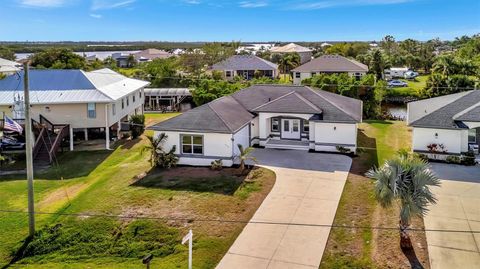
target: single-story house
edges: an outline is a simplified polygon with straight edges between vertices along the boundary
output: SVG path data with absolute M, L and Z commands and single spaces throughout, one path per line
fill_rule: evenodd
M 162 132 L 168 136 L 163 148 L 169 150 L 175 145 L 175 153 L 179 158 L 179 164 L 190 165 L 208 166 L 214 160 L 222 160 L 225 166 L 231 166 L 234 162 L 239 153 L 237 145 L 241 143 L 242 147 L 256 146 L 271 148 L 337 152 L 345 150 L 356 151 L 357 145 L 357 124 L 362 121 L 362 101 L 303 86 L 281 85 L 255 85 L 239 91 L 231 95 L 220 98 L 148 128 L 154 131 L 154 136 L 158 137 Z
M 147 49 L 134 54 L 132 55 L 134 56 L 136 61 L 141 62 L 147 62 L 151 61 L 155 59 L 164 59 L 172 57 L 176 56 L 175 55 L 165 51 L 156 49 Z
M 414 102 L 408 103 L 408 115 L 407 119 L 408 125 L 413 127 L 412 143 L 413 151 L 427 154 L 431 153 L 460 154 L 471 150 L 478 154 L 478 149 L 480 142 L 480 90 L 473 90 Z
M 311 60 L 313 55 L 313 51 L 311 49 L 292 43 L 291 43 L 284 46 L 276 47 L 274 47 L 270 50 L 272 54 L 280 54 L 293 53 L 297 53 L 299 54 L 301 59 L 300 63 L 303 64 L 310 61 Z
M 318 74 L 325 74 L 346 73 L 350 75 L 355 77 L 360 78 L 365 75 L 368 71 L 368 66 L 365 65 L 355 60 L 351 59 L 338 55 L 324 55 L 314 59 L 309 62 L 298 67 L 292 70 L 295 85 L 300 85 L 303 80 L 311 77 Z
M 109 69 L 105 69 L 89 72 L 78 70 L 47 70 L 29 70 L 29 83 L 32 120 L 39 122 L 46 120 L 54 125 L 69 126 L 70 149 L 73 150 L 73 143 L 74 133 L 80 135 L 87 141 L 90 134 L 103 134 L 106 149 L 110 148 L 110 140 L 115 132 L 119 135 L 122 122 L 127 122 L 130 115 L 143 114 L 144 96 L 143 90 L 150 82 L 128 78 Z M 23 71 L 18 75 L 12 75 L 0 80 L 0 114 L 5 113 L 8 117 L 16 118 L 24 114 L 18 100 L 24 100 L 23 93 Z
M 1 58 L 0 59 L 0 74 L 8 75 L 13 74 L 21 70 L 21 68 L 20 70 L 21 64 L 16 62 Z
M 235 76 L 240 76 L 248 80 L 253 79 L 257 75 L 261 77 L 265 77 L 274 78 L 278 76 L 278 65 L 263 59 L 254 55 L 234 55 L 221 62 L 214 64 L 211 69 L 214 71 L 220 71 L 223 73 L 223 77 L 228 80 L 232 80 Z

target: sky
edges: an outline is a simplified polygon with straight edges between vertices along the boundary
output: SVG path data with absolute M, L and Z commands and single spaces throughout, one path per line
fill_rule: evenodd
M 288 0 L 96 0 L 0 0 L 0 40 L 5 41 L 233 41 L 253 42 L 284 41 L 377 41 L 387 34 L 392 35 L 398 40 L 410 39 L 427 40 L 438 37 L 443 40 L 450 40 L 459 36 L 480 33 L 480 0 Z

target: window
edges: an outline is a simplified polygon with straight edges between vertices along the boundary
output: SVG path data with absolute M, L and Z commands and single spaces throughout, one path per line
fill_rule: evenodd
M 293 131 L 294 132 L 299 132 L 299 121 L 295 120 L 294 120 L 292 124 L 293 128 L 292 127 Z
M 136 96 L 134 95 L 132 95 L 132 101 L 134 104 L 136 100 Z
M 295 75 L 296 78 L 301 78 L 301 73 L 300 72 L 296 72 Z
M 476 129 L 469 129 L 468 132 L 468 143 L 475 143 L 477 142 L 476 135 Z
M 139 93 L 139 97 L 141 100 L 142 96 L 142 91 L 140 89 Z
M 96 107 L 95 103 L 88 103 L 87 106 L 87 117 L 90 118 L 96 118 Z
M 129 96 L 127 96 L 126 99 L 126 105 L 129 106 Z
M 312 72 L 311 75 L 313 77 L 317 74 L 314 72 Z
M 307 120 L 303 120 L 303 131 L 304 133 L 308 133 L 309 131 L 309 121 Z
M 182 154 L 203 154 L 203 136 L 197 135 L 181 135 L 181 142 Z
M 289 120 L 285 120 L 283 123 L 283 127 L 285 128 L 283 128 L 285 132 L 289 132 L 290 131 L 290 127 L 289 125 L 290 121 Z
M 225 74 L 226 72 L 226 77 L 231 77 L 232 75 L 232 71 L 226 71 Z
M 122 97 L 121 104 L 121 108 L 124 109 L 124 100 Z
M 274 132 L 279 132 L 280 128 L 279 129 L 279 124 L 280 122 L 278 118 L 272 118 L 271 121 L 271 131 Z
M 112 115 L 116 115 L 116 104 L 112 104 Z

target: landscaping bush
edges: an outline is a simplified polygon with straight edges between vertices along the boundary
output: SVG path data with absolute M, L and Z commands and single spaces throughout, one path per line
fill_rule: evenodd
M 213 161 L 211 163 L 211 168 L 212 170 L 216 170 L 217 171 L 222 169 L 223 167 L 223 163 L 221 159 Z
M 446 158 L 446 162 L 449 163 L 456 164 L 460 164 L 462 162 L 462 158 L 461 158 L 458 156 L 449 156 Z
M 469 166 L 475 165 L 476 163 L 475 156 L 473 152 L 469 151 L 462 154 L 463 155 L 461 159 L 461 164 Z
M 161 167 L 169 169 L 176 166 L 179 160 L 179 159 L 175 154 L 176 148 L 175 144 L 171 149 L 170 151 L 166 152 L 165 151 L 161 152 L 158 156 L 158 165 L 162 166 Z
M 347 154 L 351 153 L 351 150 L 342 146 L 336 146 L 336 150 L 341 153 L 343 154 Z
M 145 127 L 144 128 L 145 121 L 145 117 L 142 113 L 142 115 L 132 115 L 129 120 L 132 139 L 136 139 L 137 138 L 142 134 L 143 134 Z

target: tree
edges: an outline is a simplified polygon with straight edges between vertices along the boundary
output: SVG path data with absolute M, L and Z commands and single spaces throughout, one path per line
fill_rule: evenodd
M 428 167 L 427 162 L 415 156 L 407 155 L 402 155 L 397 158 L 386 161 L 382 167 L 371 169 L 366 175 L 375 180 L 375 197 L 382 207 L 386 208 L 392 206 L 394 202 L 398 202 L 400 209 L 399 223 L 400 241 L 400 245 L 402 249 L 412 249 L 412 244 L 408 232 L 411 222 L 412 217 L 417 216 L 424 216 L 428 210 L 427 205 L 436 203 L 436 199 L 434 195 L 430 190 L 430 186 L 440 186 L 440 181 Z
M 1 46 L 0 49 L 0 58 L 6 59 L 8 60 L 15 61 L 16 59 L 15 53 L 13 51 L 6 47 Z
M 130 54 L 127 59 L 127 66 L 128 68 L 132 68 L 136 66 L 137 64 L 137 60 L 136 60 L 134 55 Z
M 386 35 L 382 40 L 380 44 L 381 47 L 385 52 L 388 56 L 390 56 L 396 51 L 397 45 L 394 37 L 390 35 Z
M 236 49 L 237 49 L 239 44 L 238 42 L 234 42 L 225 44 L 225 43 L 214 42 L 212 43 L 206 43 L 202 48 L 203 56 L 206 64 L 210 66 L 221 61 L 226 59 L 231 56 L 235 54 Z
M 178 63 L 176 58 L 170 57 L 172 58 L 162 59 L 159 58 L 147 63 L 143 66 L 143 70 L 144 74 L 150 79 L 152 87 L 170 87 L 181 86 L 180 76 L 177 75 Z
M 245 163 L 250 160 L 256 163 L 257 161 L 257 159 L 251 155 L 254 149 L 253 147 L 244 148 L 241 144 L 238 144 L 237 146 L 239 150 L 239 155 L 236 157 L 239 159 L 240 163 L 240 171 L 243 173 L 245 170 Z
M 132 139 L 136 139 L 137 138 L 142 134 L 143 134 L 145 127 L 145 115 L 141 114 L 139 115 L 132 115 L 129 120 Z
M 226 81 L 206 80 L 202 80 L 195 85 L 195 89 L 192 93 L 193 100 L 195 104 L 199 106 L 209 102 L 226 95 L 229 95 L 243 88 L 244 86 L 243 84 L 238 82 L 237 83 L 233 83 Z
M 35 54 L 31 57 L 31 65 L 34 67 L 41 68 L 64 69 L 85 69 L 86 65 L 85 58 L 72 52 L 72 51 L 68 49 L 56 48 L 52 48 Z
M 160 166 L 168 169 L 175 166 L 178 162 L 178 158 L 175 154 L 176 148 L 175 144 L 168 152 L 163 148 L 163 144 L 164 144 L 168 137 L 165 133 L 161 133 L 157 138 L 149 137 L 150 145 L 144 147 L 143 151 L 149 150 L 151 155 L 150 160 L 152 167 Z
M 381 51 L 379 50 L 375 50 L 372 56 L 372 57 L 371 61 L 369 65 L 370 67 L 370 71 L 376 76 L 377 80 L 381 80 L 383 77 L 383 73 L 385 66 L 382 56 Z
M 284 74 L 287 74 L 293 69 L 300 65 L 301 61 L 301 58 L 299 54 L 295 52 L 296 53 L 287 53 L 282 56 L 279 61 L 279 68 L 282 70 Z
M 202 53 L 198 51 L 190 51 L 180 55 L 179 59 L 179 63 L 184 70 L 190 73 L 195 74 L 197 75 L 201 73 L 206 64 L 205 61 L 203 53 Z

